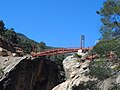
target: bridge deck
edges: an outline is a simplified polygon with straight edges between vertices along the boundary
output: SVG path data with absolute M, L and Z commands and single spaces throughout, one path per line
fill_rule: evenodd
M 42 52 L 34 53 L 32 55 L 33 57 L 40 56 L 48 56 L 60 54 L 64 54 L 68 53 L 77 52 L 77 51 L 81 49 L 80 48 L 59 48 L 61 49 L 57 49 L 47 50 Z M 82 50 L 90 50 L 92 48 L 82 48 Z

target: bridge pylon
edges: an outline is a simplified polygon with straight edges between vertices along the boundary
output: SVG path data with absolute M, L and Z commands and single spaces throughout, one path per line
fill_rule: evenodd
M 80 46 L 81 50 L 83 48 L 85 48 L 85 36 L 83 35 L 81 35 L 80 40 Z

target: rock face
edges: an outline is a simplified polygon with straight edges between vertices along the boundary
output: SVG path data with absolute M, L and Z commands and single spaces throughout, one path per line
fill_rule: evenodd
M 98 83 L 100 89 L 103 90 L 110 90 L 112 89 L 108 89 L 112 86 L 113 86 L 113 83 L 118 84 L 120 84 L 120 71 L 118 72 L 114 75 L 109 78 L 105 79 L 106 80 L 99 82 L 101 83 Z M 116 90 L 120 90 L 120 86 L 119 89 L 114 89 Z M 114 90 L 113 88 L 112 90 Z
M 49 60 L 48 60 L 44 57 L 40 57 L 42 58 L 39 58 L 32 60 L 25 59 L 23 60 L 11 71 L 6 76 L 0 83 L 0 90 L 53 90 L 51 89 L 59 83 L 59 79 L 58 78 L 59 72 L 57 68 L 57 65 L 53 62 Z
M 63 62 L 64 69 L 66 74 L 66 81 L 58 85 L 51 90 L 110 90 L 112 89 L 108 89 L 114 84 L 112 83 L 119 84 L 120 82 L 120 71 L 119 71 L 113 75 L 103 80 L 98 80 L 97 78 L 91 77 L 90 76 L 89 74 L 88 76 L 89 69 L 89 65 L 90 61 L 88 60 L 83 61 L 79 61 L 79 58 L 77 58 L 73 56 L 70 56 L 66 58 Z M 120 90 L 120 89 L 114 89 L 116 90 Z M 91 83 L 91 87 L 90 85 Z M 88 89 L 89 88 L 91 89 Z
M 85 81 L 89 81 L 91 79 L 87 76 L 85 76 L 85 72 L 88 72 L 90 70 L 88 69 L 89 63 L 91 61 L 88 61 L 81 63 L 78 61 L 78 58 L 75 58 L 74 56 L 70 56 L 66 58 L 63 62 L 63 64 L 66 75 L 67 80 L 61 84 L 60 84 L 51 90 L 73 90 L 71 89 L 75 86 L 78 86 L 81 82 Z
M 20 57 L 11 57 L 13 56 L 4 57 L 0 56 L 0 71 L 1 69 L 0 74 L 0 81 L 4 78 L 6 74 L 10 72 L 11 70 L 15 68 L 16 65 L 24 59 L 26 58 L 26 56 Z M 1 71 L 2 71 L 2 72 L 1 73 Z

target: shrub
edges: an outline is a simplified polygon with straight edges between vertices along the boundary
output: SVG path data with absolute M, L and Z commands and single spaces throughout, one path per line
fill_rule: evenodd
M 115 53 L 119 59 L 120 57 L 120 51 L 119 53 L 120 49 L 120 44 L 119 37 L 118 39 L 114 39 L 106 41 L 103 41 L 103 40 L 98 43 L 94 46 L 93 51 L 99 55 L 101 56 L 99 57 L 105 57 L 108 55 L 106 54 L 110 54 L 111 51 Z
M 120 90 L 120 84 L 114 84 L 108 89 L 111 90 Z
M 89 66 L 90 72 L 89 70 L 89 75 L 93 77 L 97 78 L 101 80 L 105 80 L 104 79 L 109 77 L 110 76 L 112 72 L 110 68 L 107 66 L 109 62 L 102 60 L 98 61 L 91 61 Z
M 97 85 L 96 81 L 86 81 L 88 82 L 83 82 L 80 84 L 78 85 L 80 86 L 74 86 L 73 85 L 72 90 L 100 90 L 97 86 Z
M 78 58 L 82 58 L 82 55 L 80 55 L 76 53 L 73 55 Z

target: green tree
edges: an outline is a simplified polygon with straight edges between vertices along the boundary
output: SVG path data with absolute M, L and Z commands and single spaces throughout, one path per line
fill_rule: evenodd
M 4 35 L 6 39 L 10 42 L 15 43 L 17 43 L 17 37 L 16 33 L 13 28 L 10 29 L 5 31 Z
M 39 43 L 40 51 L 43 51 L 45 48 L 46 44 L 43 42 L 41 42 Z
M 101 41 L 94 46 L 93 51 L 94 52 L 98 54 L 99 55 L 101 55 L 99 56 L 103 58 L 110 54 L 111 51 L 114 53 L 116 58 L 120 58 L 120 38 L 117 38 L 115 39 L 110 40 L 104 41 L 105 40 Z
M 0 21 L 0 35 L 3 36 L 5 29 L 4 25 L 5 25 L 3 21 L 1 19 Z
M 41 48 L 44 48 L 46 44 L 44 42 L 40 42 L 39 45 Z
M 120 0 L 106 0 L 103 5 L 104 6 L 100 9 L 101 10 L 96 12 L 102 16 L 101 20 L 103 24 L 100 30 L 101 34 L 102 34 L 102 38 L 105 40 L 107 40 L 118 37 L 120 36 Z
M 111 51 L 116 52 L 116 50 L 120 44 L 120 42 L 116 39 L 111 39 L 113 40 L 101 41 L 94 46 L 93 51 L 96 53 L 100 55 L 100 57 L 107 57 L 105 56 L 111 52 Z
M 103 7 L 100 9 L 101 10 L 96 12 L 101 15 L 101 20 L 103 24 L 100 29 L 100 33 L 102 34 L 102 38 L 100 42 L 94 47 L 94 51 L 99 54 L 101 55 L 99 56 L 105 56 L 111 52 L 111 51 L 114 52 L 120 59 L 120 54 L 119 52 L 120 48 L 119 50 L 120 44 L 119 40 L 120 38 L 120 0 L 107 0 L 103 3 Z

